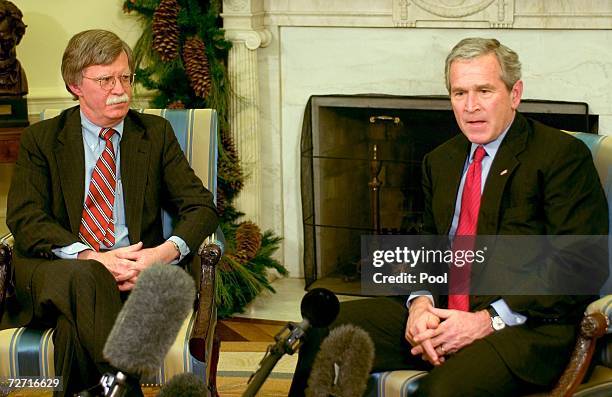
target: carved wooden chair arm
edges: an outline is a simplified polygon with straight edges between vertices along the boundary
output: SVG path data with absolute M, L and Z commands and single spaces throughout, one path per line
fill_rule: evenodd
M 200 247 L 197 254 L 200 258 L 200 279 L 195 308 L 196 316 L 189 341 L 189 346 L 191 354 L 197 359 L 203 362 L 206 361 L 206 352 L 210 347 L 211 339 L 214 334 L 214 329 L 216 322 L 216 305 L 215 300 L 216 266 L 220 259 L 223 253 L 223 245 L 222 241 L 205 241 Z
M 568 397 L 573 395 L 582 382 L 591 362 L 594 352 L 597 340 L 608 332 L 610 326 L 609 321 L 609 313 L 605 313 L 597 309 L 598 302 L 608 298 L 603 298 L 593 304 L 587 309 L 587 313 L 581 323 L 578 337 L 569 362 L 565 370 L 554 389 L 548 395 L 552 397 Z
M 2 315 L 4 307 L 4 303 L 10 292 L 9 285 L 11 281 L 11 276 L 12 249 L 13 241 L 12 234 L 8 234 L 0 237 L 0 319 Z

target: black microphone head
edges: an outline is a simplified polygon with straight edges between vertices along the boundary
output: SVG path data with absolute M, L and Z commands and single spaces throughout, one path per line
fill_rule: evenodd
M 305 392 L 307 397 L 352 396 L 362 396 L 366 389 L 367 383 L 374 359 L 374 345 L 369 335 L 362 329 L 350 324 L 335 327 L 322 343 L 315 359 Z
M 164 358 L 175 339 L 186 317 L 191 313 L 195 297 L 195 288 L 193 279 L 180 267 L 173 265 L 154 265 L 142 271 L 134 288 L 119 314 L 104 346 L 103 354 L 110 364 L 120 370 L 132 375 L 150 376 L 155 374 L 160 368 Z
M 334 293 L 324 288 L 316 288 L 309 291 L 303 298 L 301 302 L 301 314 L 303 318 L 308 320 L 311 326 L 316 327 L 325 327 L 331 324 L 339 313 L 339 303 L 338 299 Z
M 184 373 L 172 377 L 168 383 L 161 388 L 158 397 L 202 397 L 211 395 L 203 381 L 191 373 Z

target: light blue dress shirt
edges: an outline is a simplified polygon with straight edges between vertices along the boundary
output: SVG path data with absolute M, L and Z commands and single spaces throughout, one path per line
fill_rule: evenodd
M 504 139 L 512 123 L 503 132 L 496 140 L 483 145 L 486 154 L 481 163 L 482 170 L 481 177 L 481 193 L 483 192 L 491 166 L 500 146 Z M 458 225 L 461 206 L 463 187 L 464 187 L 467 171 L 473 160 L 473 155 L 476 149 L 480 145 L 471 143 L 470 153 L 466 160 L 463 168 L 461 181 L 457 195 L 455 209 L 448 238 L 452 241 L 455 235 Z M 527 318 L 523 315 L 513 312 L 503 299 L 499 299 L 491 304 L 491 305 L 507 325 L 511 326 L 523 324 Z M 428 291 L 417 291 L 410 295 L 407 302 L 409 308 L 410 301 L 420 296 L 427 296 L 433 302 L 433 298 Z
M 129 246 L 128 229 L 125 220 L 125 212 L 124 197 L 121 178 L 120 165 L 120 144 L 124 126 L 124 120 L 112 127 L 116 132 L 111 138 L 116 157 L 116 173 L 117 183 L 115 191 L 115 200 L 113 210 L 113 218 L 115 222 L 115 243 L 112 247 L 108 247 L 101 243 L 100 248 L 102 250 L 114 249 Z M 105 141 L 99 135 L 101 128 L 93 123 L 80 111 L 85 158 L 85 187 L 84 200 L 86 200 L 92 175 L 97 161 L 105 148 Z M 68 246 L 52 249 L 52 251 L 57 257 L 65 259 L 76 259 L 78 254 L 83 251 L 91 248 L 87 245 L 81 242 L 77 242 Z M 191 252 L 184 240 L 177 236 L 172 236 L 167 239 L 176 243 L 180 251 L 181 256 L 170 264 L 176 264 Z

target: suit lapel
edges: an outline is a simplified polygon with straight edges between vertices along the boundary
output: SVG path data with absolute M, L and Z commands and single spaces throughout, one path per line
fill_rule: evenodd
M 140 242 L 142 225 L 142 216 L 146 182 L 149 163 L 150 143 L 144 139 L 144 129 L 133 121 L 129 112 L 125 120 L 123 135 L 121 139 L 121 156 L 120 165 L 124 196 L 126 221 L 129 232 L 130 243 Z
M 57 150 L 57 157 L 60 179 L 60 183 L 68 214 L 71 230 L 75 234 L 77 234 L 80 226 L 84 200 L 85 167 L 84 160 L 84 148 L 79 108 L 77 107 L 67 111 L 66 121 L 62 129 L 58 135 Z
M 465 162 L 469 152 L 470 144 L 468 140 L 462 135 L 456 139 L 460 139 L 460 143 L 452 146 L 440 177 L 441 181 L 439 189 L 442 191 L 442 194 L 435 195 L 440 198 L 434 213 L 439 213 L 438 224 L 436 225 L 440 234 L 448 234 L 450 230 L 455 209 L 456 200 L 449 200 L 448 197 L 457 197 Z
M 486 182 L 481 201 L 477 234 L 482 235 L 496 235 L 501 211 L 502 199 L 507 184 L 519 163 L 517 155 L 522 152 L 525 148 L 528 136 L 527 120 L 517 112 L 514 121 L 499 149 L 489 172 Z
M 479 213 L 478 228 L 477 234 L 483 236 L 490 236 L 497 235 L 502 203 L 502 199 L 508 183 L 513 174 L 520 163 L 517 157 L 525 148 L 528 135 L 527 123 L 526 119 L 517 113 L 514 121 L 499 149 L 494 160 L 488 175 L 481 200 L 481 204 Z M 488 264 L 486 261 L 481 264 L 474 263 L 472 266 L 472 280 L 478 279 Z M 477 248 L 482 244 L 490 244 L 494 241 L 489 238 L 486 242 L 476 243 Z

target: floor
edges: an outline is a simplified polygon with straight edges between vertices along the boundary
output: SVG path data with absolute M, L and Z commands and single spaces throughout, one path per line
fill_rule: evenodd
M 274 343 L 274 336 L 285 327 L 288 321 L 301 322 L 300 304 L 305 293 L 304 280 L 295 278 L 281 278 L 274 281 L 272 285 L 276 293 L 265 291 L 246 307 L 244 313 L 236 314 L 230 319 L 220 321 L 217 329 L 221 338 L 221 354 L 218 369 L 219 381 L 219 393 L 223 396 L 239 396 L 241 391 L 246 387 L 246 380 L 256 370 L 268 347 Z M 297 354 L 292 355 L 284 355 L 275 366 L 258 396 L 286 396 L 297 359 Z M 339 301 L 358 299 L 360 297 L 338 295 Z
M 272 284 L 277 293 L 265 291 L 247 306 L 244 313 L 234 315 L 231 319 L 223 320 L 218 323 L 217 330 L 221 339 L 221 350 L 218 368 L 218 391 L 221 396 L 240 396 L 245 389 L 247 380 L 257 369 L 268 347 L 275 343 L 274 336 L 284 328 L 288 321 L 300 322 L 302 318 L 300 312 L 300 302 L 305 293 L 303 279 L 282 278 L 275 280 Z M 289 388 L 291 379 L 297 360 L 297 354 L 283 356 L 274 367 L 272 372 L 260 390 L 259 396 L 286 396 Z
M 304 279 L 298 278 L 278 278 L 272 282 L 272 286 L 277 293 L 272 293 L 268 291 L 264 291 L 246 306 L 244 313 L 233 315 L 237 318 L 246 318 L 266 320 L 289 321 L 301 321 L 300 304 L 302 298 L 306 292 L 305 289 Z
M 301 321 L 300 304 L 302 299 L 306 292 L 305 289 L 304 279 L 298 278 L 280 278 L 271 283 L 277 293 L 271 293 L 266 291 L 257 296 L 256 299 L 247 306 L 245 312 L 234 316 L 236 318 L 246 318 L 285 321 Z M 337 295 L 340 302 L 358 299 L 362 299 L 361 297 L 349 295 Z

